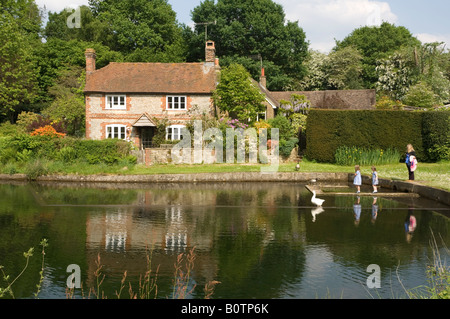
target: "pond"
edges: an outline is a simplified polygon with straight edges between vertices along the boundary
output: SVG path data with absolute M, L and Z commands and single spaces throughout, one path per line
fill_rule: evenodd
M 13 285 L 14 298 L 34 298 L 42 264 L 40 241 L 45 237 L 49 245 L 45 248 L 43 282 L 38 298 L 66 299 L 67 278 L 73 273 L 66 267 L 76 264 L 80 269 L 82 288 L 73 290 L 73 298 L 94 297 L 88 293 L 97 283 L 96 270 L 100 268 L 102 282 L 99 291 L 109 298 L 115 298 L 125 271 L 127 275 L 121 298 L 128 298 L 129 284 L 135 293 L 139 291 L 139 281 L 149 269 L 157 288 L 151 297 L 172 299 L 174 291 L 175 267 L 178 255 L 192 252 L 195 257 L 187 285 L 188 290 L 193 289 L 188 298 L 204 298 L 203 288 L 207 282 L 217 281 L 212 298 L 218 299 L 387 298 L 406 298 L 405 290 L 428 285 L 427 268 L 433 261 L 433 253 L 440 252 L 443 262 L 448 256 L 447 248 L 450 243 L 450 208 L 422 198 L 404 197 L 397 198 L 325 194 L 318 196 L 326 200 L 321 210 L 311 203 L 312 195 L 305 184 L 290 183 L 118 184 L 72 184 L 0 183 L 0 264 L 13 279 L 22 271 L 26 261 L 23 255 L 31 246 L 35 248 L 27 269 Z M 374 288 L 367 285 L 370 275 L 376 275 L 380 283 Z M 414 219 L 415 223 L 406 232 L 405 222 Z M 379 272 L 368 269 L 369 265 L 377 265 Z M 334 185 L 348 191 L 349 185 Z M 433 237 L 438 248 L 432 248 Z M 5 287 L 3 279 L 0 286 Z

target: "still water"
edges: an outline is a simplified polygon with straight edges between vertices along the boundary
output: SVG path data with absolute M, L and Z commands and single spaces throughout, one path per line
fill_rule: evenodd
M 433 260 L 433 250 L 429 242 L 435 236 L 443 263 L 448 257 L 448 247 L 450 243 L 450 208 L 425 199 L 372 197 L 321 195 L 325 202 L 322 210 L 311 204 L 311 194 L 304 184 L 282 183 L 146 184 L 26 184 L 2 183 L 0 187 L 0 264 L 11 278 L 17 276 L 25 265 L 24 252 L 34 246 L 34 254 L 26 271 L 13 285 L 14 298 L 34 298 L 43 256 L 38 243 L 45 237 L 50 245 L 45 249 L 44 276 L 39 298 L 65 298 L 69 265 L 79 265 L 83 289 L 75 289 L 75 298 L 87 297 L 89 288 L 96 285 L 95 270 L 100 256 L 101 274 L 105 276 L 100 288 L 108 298 L 113 298 L 120 287 L 123 273 L 128 272 L 122 297 L 127 297 L 129 285 L 137 292 L 139 279 L 150 268 L 158 286 L 156 298 L 172 298 L 176 257 L 195 248 L 194 268 L 191 272 L 188 289 L 195 288 L 188 298 L 204 298 L 203 286 L 212 279 L 220 282 L 215 288 L 213 298 L 241 299 L 294 298 L 406 298 L 405 290 L 428 284 L 426 270 Z M 366 283 L 372 273 L 366 270 L 372 263 L 380 267 L 380 288 L 369 289 Z M 408 226 L 405 222 L 414 219 L 416 223 Z M 0 279 L 0 287 L 5 287 L 5 282 Z

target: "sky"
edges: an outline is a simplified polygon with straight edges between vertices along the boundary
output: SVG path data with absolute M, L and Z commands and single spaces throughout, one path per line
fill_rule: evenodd
M 447 19 L 450 11 L 450 1 L 446 0 L 387 0 L 383 1 L 361 0 L 273 0 L 282 5 L 286 16 L 286 20 L 298 22 L 300 27 L 305 31 L 307 39 L 310 43 L 310 48 L 326 53 L 332 49 L 336 40 L 342 40 L 355 29 L 367 25 L 379 25 L 383 20 L 406 28 L 423 43 L 438 41 L 446 43 L 446 48 L 450 50 L 450 24 Z M 193 25 L 191 18 L 191 10 L 200 4 L 203 0 L 168 0 L 177 15 L 178 22 Z M 88 0 L 35 0 L 40 7 L 46 6 L 47 11 L 58 12 L 67 7 L 75 7 L 88 4 Z

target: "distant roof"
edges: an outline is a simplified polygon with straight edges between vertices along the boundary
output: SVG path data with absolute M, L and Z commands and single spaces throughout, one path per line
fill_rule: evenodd
M 190 93 L 205 94 L 210 93 L 215 89 L 216 81 L 216 76 L 214 63 L 119 63 L 113 62 L 103 68 L 97 70 L 87 77 L 85 92 L 112 93 L 158 93 L 175 94 Z

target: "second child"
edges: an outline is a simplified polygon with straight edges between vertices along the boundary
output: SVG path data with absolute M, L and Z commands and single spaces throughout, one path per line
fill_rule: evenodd
M 355 165 L 355 171 L 353 184 L 355 185 L 357 189 L 357 193 L 360 193 L 360 188 L 362 183 L 362 179 L 359 165 Z
M 372 179 L 373 193 L 377 193 L 378 192 L 377 189 L 379 184 L 378 175 L 377 171 L 375 166 L 372 166 Z

